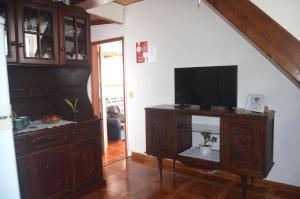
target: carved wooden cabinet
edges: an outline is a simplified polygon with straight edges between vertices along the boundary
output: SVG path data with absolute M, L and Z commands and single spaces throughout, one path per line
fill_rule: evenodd
M 30 156 L 30 165 L 32 180 L 32 190 L 34 194 L 34 198 L 61 198 L 65 196 L 71 192 L 71 171 L 70 150 L 69 146 L 62 146 L 53 148 L 43 151 L 35 153 Z
M 73 145 L 74 149 L 73 148 L 74 154 L 74 159 L 73 159 L 75 167 L 76 174 L 75 175 L 75 185 L 76 189 L 79 189 L 84 188 L 94 183 L 98 180 L 99 176 L 99 172 L 98 168 L 99 166 L 99 162 L 98 160 L 100 156 L 97 152 L 97 147 L 99 147 L 97 143 L 95 143 L 94 139 L 90 139 L 77 143 Z
M 41 131 L 15 135 L 15 143 L 19 180 L 22 199 L 42 199 L 47 198 L 58 199 L 71 197 L 79 194 L 85 190 L 104 185 L 102 169 L 101 151 L 101 146 L 99 146 L 100 125 L 99 120 L 92 120 L 76 124 L 72 124 L 48 130 L 41 130 Z
M 28 156 L 20 156 L 16 158 L 17 163 L 18 177 L 19 181 L 20 193 L 22 199 L 32 199 L 33 197 L 32 187 L 31 178 L 31 174 L 30 161 Z
M 61 29 L 60 36 L 60 61 L 62 64 L 75 65 L 80 65 L 89 64 L 89 43 L 90 39 L 89 37 L 90 33 L 89 28 L 89 16 L 84 12 L 74 12 L 74 10 L 67 8 L 63 8 L 60 12 L 60 25 Z
M 162 158 L 168 158 L 181 161 L 187 165 L 197 166 L 201 168 L 222 170 L 235 173 L 242 176 L 244 185 L 247 181 L 247 177 L 256 178 L 262 178 L 266 177 L 273 165 L 273 139 L 274 117 L 274 111 L 270 111 L 266 113 L 249 113 L 242 109 L 228 110 L 201 110 L 200 107 L 196 108 L 192 107 L 184 108 L 176 107 L 173 105 L 163 105 L 146 108 L 146 153 L 157 157 L 159 161 L 160 173 L 162 169 Z M 217 160 L 205 159 L 200 156 L 187 156 L 183 155 L 185 151 L 192 149 L 192 130 L 193 132 L 192 116 L 200 116 L 217 117 L 220 121 L 220 147 Z
M 223 132 L 222 136 L 223 150 L 223 163 L 226 168 L 239 173 L 247 173 L 248 175 L 261 178 L 266 177 L 273 164 L 273 125 L 274 121 L 272 118 L 272 114 L 268 117 L 261 116 L 259 117 L 247 117 L 245 118 L 236 116 L 230 117 L 223 117 Z
M 4 17 L 5 21 L 5 28 L 4 33 L 6 42 L 5 44 L 7 61 L 12 63 L 17 62 L 17 56 L 16 49 L 17 43 L 16 39 L 15 20 L 15 14 L 14 10 L 15 6 L 15 2 L 11 0 L 2 0 L 0 3 L 0 16 Z
M 89 16 L 83 9 L 76 7 L 68 6 L 62 3 L 48 0 L 4 0 L 0 2 L 0 13 L 5 19 L 6 45 L 7 59 L 8 63 L 21 64 L 58 65 L 81 65 L 85 66 L 89 64 L 90 31 Z
M 57 24 L 58 18 L 58 13 L 57 8 L 41 4 L 34 3 L 27 1 L 18 1 L 18 5 L 17 9 L 18 17 L 17 19 L 18 23 L 18 45 L 17 45 L 19 52 L 19 63 L 44 64 L 59 64 L 58 47 L 58 28 Z
M 102 163 L 101 157 L 102 157 L 98 147 L 100 147 L 99 142 L 98 136 L 99 132 L 99 127 L 92 125 L 93 126 L 85 125 L 81 125 L 80 128 L 74 129 L 72 132 L 72 137 L 73 141 L 72 148 L 73 162 L 75 174 L 74 181 L 74 185 L 75 189 L 80 190 L 78 189 L 83 189 L 91 185 L 96 183 L 98 180 L 103 178 L 102 173 L 99 169 Z
M 147 134 L 146 133 L 146 137 L 147 153 L 164 157 L 172 158 L 174 154 L 173 151 L 173 133 L 174 129 L 173 114 L 168 112 L 168 111 L 159 110 L 155 112 L 146 112 L 146 118 L 148 118 L 146 121 L 146 127 L 147 131 L 152 132 Z

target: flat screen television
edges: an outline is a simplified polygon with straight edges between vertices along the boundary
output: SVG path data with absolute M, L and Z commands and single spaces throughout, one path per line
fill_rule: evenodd
M 228 108 L 237 107 L 237 65 L 233 66 L 224 66 L 202 67 L 180 68 L 174 68 L 175 84 L 175 104 L 181 105 L 198 105 L 207 107 L 216 106 L 223 106 Z

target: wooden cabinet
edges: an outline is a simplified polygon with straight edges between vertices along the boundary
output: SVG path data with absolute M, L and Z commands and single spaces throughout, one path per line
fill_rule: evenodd
M 162 157 L 173 158 L 174 154 L 173 139 L 173 135 L 175 130 L 174 125 L 173 118 L 173 114 L 167 111 L 159 110 L 154 112 L 146 112 L 146 126 L 147 132 L 152 132 L 146 134 L 146 153 L 159 156 Z
M 86 66 L 89 64 L 90 36 L 90 32 L 89 15 L 82 9 L 55 2 L 35 0 L 18 0 L 12 1 L 6 0 L 0 3 L 0 14 L 5 17 L 6 21 L 5 31 L 6 29 L 7 51 L 7 59 L 9 63 L 48 65 L 81 65 Z
M 265 131 L 262 125 L 265 123 L 264 119 L 254 118 L 225 117 L 224 116 L 223 123 L 223 132 L 221 140 L 224 144 L 223 145 L 224 164 L 226 168 L 231 169 L 237 172 L 241 172 L 246 171 L 253 173 L 257 175 L 256 171 L 260 171 L 263 166 L 263 159 L 264 155 L 263 153 L 265 145 L 265 137 L 264 139 Z
M 83 190 L 104 185 L 102 170 L 101 153 L 99 144 L 100 126 L 99 120 L 93 120 L 78 124 L 74 124 L 49 130 L 42 130 L 38 132 L 29 133 L 15 136 L 15 146 L 16 150 L 18 171 L 21 194 L 23 199 L 41 199 L 46 198 L 57 199 L 66 198 L 80 194 Z
M 22 199 L 32 199 L 33 197 L 32 187 L 31 178 L 31 174 L 30 161 L 28 156 L 20 156 L 22 157 L 17 157 L 17 161 L 18 177 L 19 181 L 20 193 Z
M 57 25 L 58 21 L 57 14 L 57 9 L 53 7 L 45 6 L 41 4 L 34 3 L 30 3 L 26 1 L 21 1 L 18 5 L 18 37 L 19 61 L 20 63 L 43 64 L 59 64 L 58 45 L 58 32 Z
M 98 143 L 93 138 L 80 142 L 79 142 L 73 145 L 74 157 L 75 173 L 76 171 L 75 178 L 75 185 L 76 189 L 79 189 L 84 188 L 94 183 L 98 180 L 99 174 L 99 169 L 98 171 L 99 163 L 99 158 L 100 154 L 96 153 L 98 152 L 97 148 L 99 147 Z
M 172 112 L 164 110 L 158 110 L 156 111 L 146 111 L 146 126 L 147 132 L 152 132 L 146 134 L 146 153 L 159 156 L 163 158 L 170 158 L 174 159 L 178 153 L 183 151 L 191 146 L 192 138 L 190 133 L 191 129 L 191 118 L 189 114 L 177 114 L 176 112 Z
M 14 12 L 15 2 L 11 0 L 5 0 L 0 2 L 0 16 L 4 17 L 5 21 L 5 28 L 4 32 L 5 38 L 6 43 L 5 44 L 7 61 L 11 63 L 13 63 L 17 62 L 17 55 L 16 48 L 17 44 L 16 37 L 15 20 L 15 16 Z
M 40 198 L 38 199 L 49 198 L 61 198 L 71 192 L 71 172 L 70 151 L 69 146 L 63 146 L 55 148 L 33 154 L 30 157 L 30 164 L 32 180 L 32 187 L 34 195 L 34 198 Z
M 250 117 L 242 118 L 234 116 L 235 117 L 224 117 L 222 123 L 223 121 L 223 132 L 221 137 L 223 145 L 222 149 L 224 159 L 223 160 L 224 166 L 229 169 L 241 173 L 246 173 L 251 176 L 261 178 L 266 177 L 273 164 L 273 136 L 274 116 L 270 115 L 269 117 Z
M 61 28 L 60 37 L 60 61 L 62 64 L 75 65 L 81 65 L 88 64 L 89 62 L 89 20 L 88 15 L 68 9 L 62 9 L 60 13 L 60 24 Z
M 273 143 L 274 111 L 270 111 L 262 114 L 258 113 L 248 113 L 241 109 L 229 110 L 202 110 L 199 108 L 177 108 L 173 105 L 164 105 L 160 106 L 146 108 L 146 153 L 157 157 L 159 161 L 160 175 L 162 168 L 162 158 L 169 158 L 180 161 L 187 165 L 201 168 L 222 170 L 235 173 L 242 176 L 244 186 L 247 182 L 247 177 L 258 178 L 263 178 L 267 176 L 274 163 L 273 160 Z M 220 149 L 216 154 L 221 158 L 213 159 L 205 159 L 203 155 L 199 154 L 200 150 L 192 146 L 192 123 L 191 119 L 193 115 L 197 116 L 220 117 Z

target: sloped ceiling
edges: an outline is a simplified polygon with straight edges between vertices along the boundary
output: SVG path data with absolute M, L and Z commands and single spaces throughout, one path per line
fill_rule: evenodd
M 270 60 L 274 62 L 277 67 L 300 88 L 300 42 L 270 17 L 248 0 L 206 0 L 214 9 L 222 15 L 230 22 L 254 44 L 259 48 L 261 52 L 265 54 Z

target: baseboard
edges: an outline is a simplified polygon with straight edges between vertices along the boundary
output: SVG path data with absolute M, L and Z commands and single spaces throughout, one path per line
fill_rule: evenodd
M 276 182 L 264 179 L 255 179 L 255 184 L 257 185 L 266 186 L 270 187 L 271 186 L 277 189 L 284 189 L 293 190 L 297 192 L 300 192 L 300 187 L 292 185 Z M 131 152 L 131 156 L 132 160 L 137 161 L 142 163 L 146 163 L 152 165 L 158 165 L 157 160 L 155 157 L 148 155 L 135 152 Z M 225 178 L 234 181 L 240 181 L 240 177 L 237 175 L 230 173 L 222 171 L 217 172 L 212 175 Z M 176 169 L 180 168 L 189 172 L 192 172 L 199 173 L 199 169 L 197 169 L 196 169 L 186 166 L 180 162 L 176 161 Z M 164 159 L 163 162 L 163 168 L 172 170 L 173 166 L 173 161 L 169 159 Z M 200 169 L 203 173 L 207 171 Z

